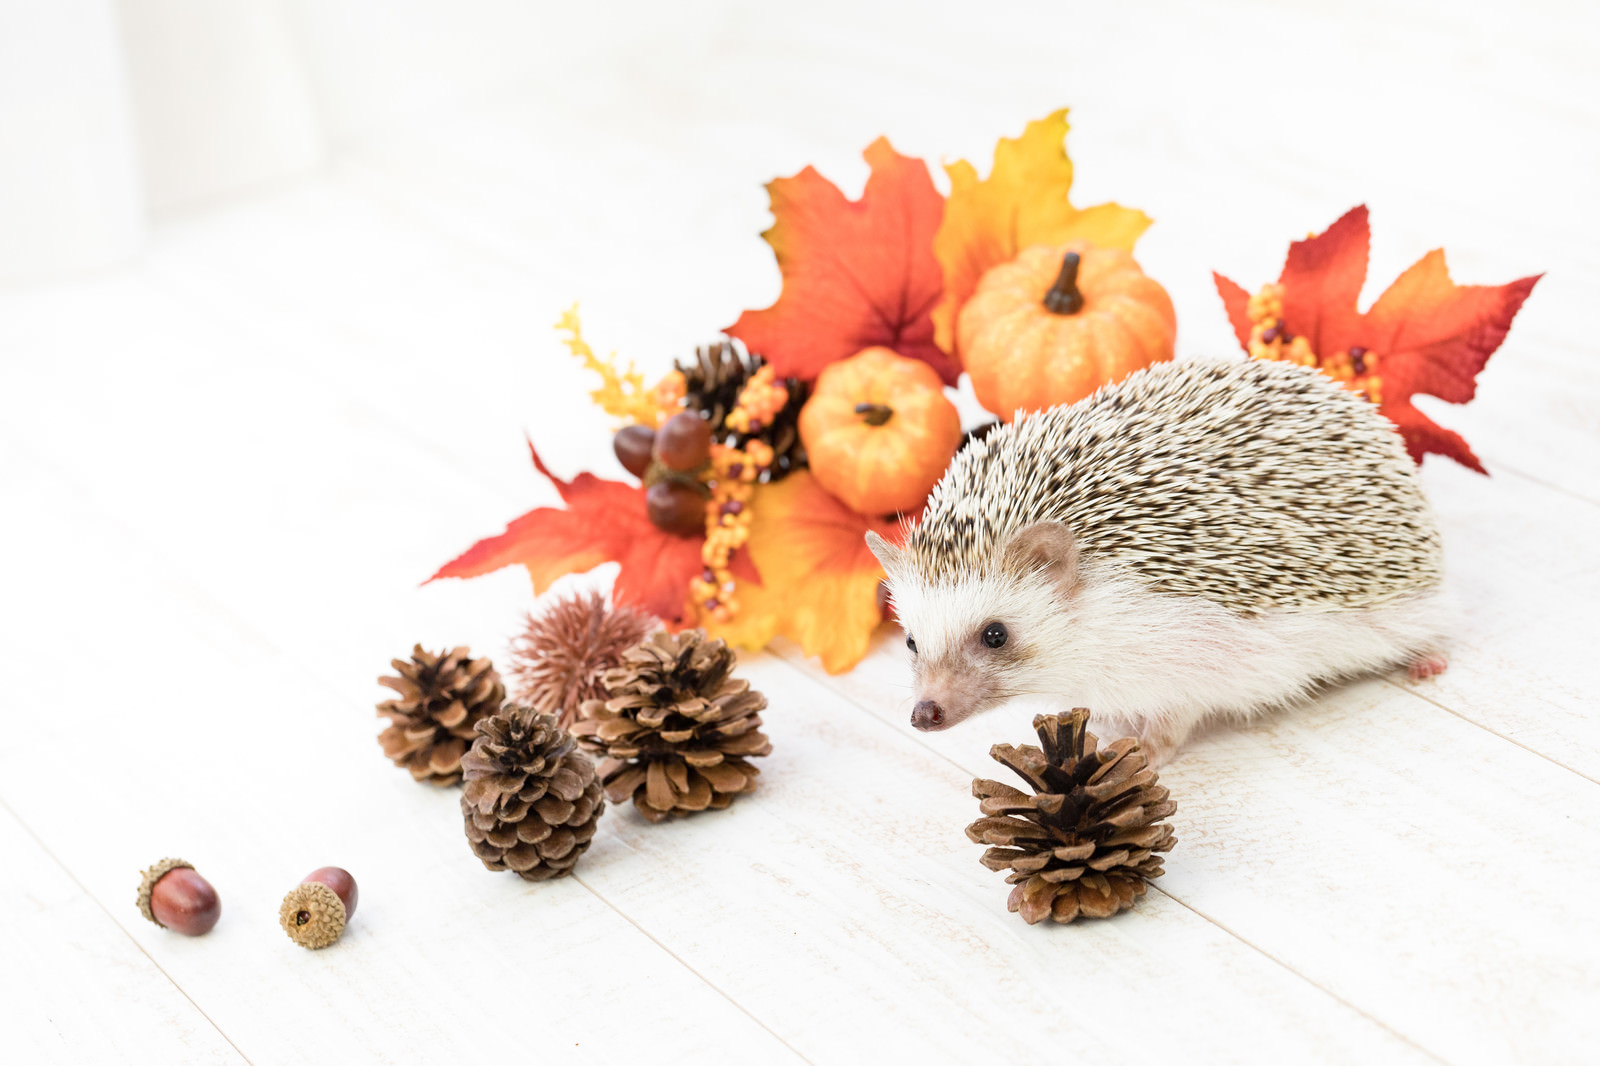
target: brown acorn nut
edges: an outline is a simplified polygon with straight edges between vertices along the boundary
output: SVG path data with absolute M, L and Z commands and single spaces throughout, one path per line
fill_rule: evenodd
M 320 949 L 337 941 L 355 910 L 359 895 L 355 880 L 348 871 L 337 867 L 323 867 L 314 871 L 286 895 L 280 907 L 280 924 L 291 940 L 309 949 Z
M 693 471 L 709 459 L 712 436 L 710 424 L 696 412 L 683 411 L 665 421 L 653 439 L 653 456 L 669 469 L 680 472 Z
M 650 485 L 646 493 L 646 506 L 648 517 L 655 526 L 665 532 L 684 537 L 702 534 L 705 528 L 705 498 L 688 485 L 677 481 L 663 480 Z
M 213 886 L 182 859 L 166 858 L 143 871 L 136 903 L 144 916 L 157 925 L 187 936 L 200 936 L 210 931 L 217 923 L 221 910 L 220 899 Z
M 631 425 L 625 427 L 616 434 L 613 441 L 614 453 L 623 467 L 630 473 L 637 477 L 643 478 L 650 463 L 657 433 L 653 428 L 642 425 Z

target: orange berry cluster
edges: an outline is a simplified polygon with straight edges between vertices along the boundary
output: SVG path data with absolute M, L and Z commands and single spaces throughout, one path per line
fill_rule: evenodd
M 682 373 L 677 370 L 672 370 L 662 377 L 651 390 L 651 399 L 662 413 L 660 417 L 662 421 L 679 411 L 683 400 L 687 395 L 687 383 Z
M 1381 378 L 1377 377 L 1378 354 L 1365 348 L 1355 347 L 1320 359 L 1304 337 L 1291 335 L 1283 318 L 1284 285 L 1268 283 L 1250 297 L 1246 311 L 1253 323 L 1248 348 L 1251 358 L 1292 362 L 1302 366 L 1319 368 L 1332 379 L 1376 404 L 1381 402 Z
M 789 401 L 788 387 L 777 379 L 772 367 L 766 364 L 756 371 L 743 386 L 735 407 L 725 418 L 725 426 L 744 435 L 758 434 L 782 411 Z
M 760 477 L 775 459 L 772 448 L 760 440 L 752 440 L 742 449 L 715 443 L 711 450 L 711 496 L 706 505 L 706 538 L 702 548 L 703 571 L 689 585 L 694 604 L 718 622 L 727 623 L 737 615 L 738 604 L 734 597 L 735 581 L 729 566 L 732 555 L 749 540 L 751 519 L 750 504 Z

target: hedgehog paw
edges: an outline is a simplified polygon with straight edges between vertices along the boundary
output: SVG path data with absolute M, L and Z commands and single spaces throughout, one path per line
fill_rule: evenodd
M 1147 759 L 1147 765 L 1151 768 L 1161 768 L 1170 762 L 1176 755 L 1186 737 L 1170 729 L 1148 727 L 1139 731 L 1138 738 L 1140 749 Z
M 1431 679 L 1443 673 L 1448 665 L 1448 660 L 1441 654 L 1429 654 L 1420 657 L 1412 661 L 1408 667 L 1408 673 L 1411 681 L 1419 681 Z

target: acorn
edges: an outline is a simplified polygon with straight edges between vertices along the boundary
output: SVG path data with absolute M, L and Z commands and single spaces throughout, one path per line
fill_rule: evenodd
M 220 917 L 220 899 L 214 887 L 185 860 L 167 857 L 146 869 L 142 875 L 136 902 L 144 917 L 159 926 L 187 936 L 199 936 L 211 931 Z
M 344 869 L 330 866 L 317 869 L 286 895 L 280 907 L 280 924 L 292 941 L 307 949 L 318 949 L 331 945 L 340 938 L 349 919 L 353 916 L 358 900 L 358 888 L 352 875 Z
M 614 453 L 625 470 L 637 477 L 643 478 L 650 464 L 657 434 L 653 428 L 640 424 L 626 426 L 616 434 L 613 443 Z
M 673 480 L 661 480 L 651 485 L 646 493 L 647 514 L 653 524 L 664 532 L 686 537 L 703 533 L 705 528 L 705 497 L 687 484 Z
M 683 411 L 667 419 L 655 434 L 653 444 L 653 456 L 664 466 L 673 471 L 682 472 L 694 471 L 709 459 L 712 436 L 710 424 L 695 412 Z

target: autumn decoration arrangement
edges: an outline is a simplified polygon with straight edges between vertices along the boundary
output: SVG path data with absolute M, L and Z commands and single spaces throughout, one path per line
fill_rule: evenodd
M 949 192 L 938 189 L 928 166 L 878 139 L 863 153 L 871 173 L 855 201 L 810 167 L 768 185 L 774 223 L 763 235 L 777 259 L 783 289 L 773 306 L 747 312 L 656 380 L 588 345 L 575 306 L 556 323 L 564 345 L 597 379 L 589 398 L 613 419 L 617 474 L 555 475 L 529 441 L 531 461 L 560 503 L 534 508 L 448 562 L 429 579 L 472 577 L 520 564 L 540 595 L 561 577 L 616 563 L 611 595 L 567 595 L 530 617 L 512 643 L 511 697 L 492 666 L 462 649 L 395 660 L 382 749 L 418 781 L 464 785 L 461 805 L 470 847 L 486 866 L 536 880 L 568 873 L 589 845 L 608 798 L 653 821 L 723 808 L 755 787 L 765 699 L 734 676 L 734 648 L 761 649 L 781 634 L 836 674 L 859 662 L 887 611 L 867 532 L 898 541 L 966 439 L 952 392 L 964 373 L 979 403 L 1001 421 L 1083 398 L 1175 353 L 1175 304 L 1131 254 L 1151 218 L 1115 203 L 1076 207 L 1064 109 L 998 141 L 986 176 L 964 159 L 944 166 Z M 1251 292 L 1215 274 L 1224 309 L 1247 356 L 1315 366 L 1388 416 L 1419 463 L 1431 451 L 1483 472 L 1466 442 L 1413 407 L 1418 393 L 1464 404 L 1538 277 L 1490 287 L 1454 284 L 1436 250 L 1401 275 L 1365 312 L 1356 309 L 1369 258 L 1367 209 L 1357 206 L 1321 234 L 1291 244 L 1280 278 Z M 1035 720 L 1041 746 L 996 746 L 993 756 L 1021 776 L 1029 792 L 995 781 L 974 782 L 983 817 L 967 829 L 991 869 L 1010 871 L 1011 907 L 1030 923 L 1107 916 L 1134 904 L 1172 844 L 1171 802 L 1132 739 L 1099 747 L 1081 711 Z
M 871 171 L 860 199 L 852 201 L 812 167 L 768 185 L 774 222 L 766 234 L 784 281 L 775 305 L 742 313 L 718 338 L 656 381 L 591 350 L 574 308 L 557 324 L 568 350 L 598 377 L 590 398 L 617 421 L 614 452 L 626 477 L 555 476 L 530 445 L 534 468 L 554 486 L 562 505 L 531 510 L 440 568 L 433 578 L 478 576 L 516 563 L 528 569 L 536 595 L 564 575 L 616 562 L 615 602 L 661 620 L 670 631 L 697 628 L 736 647 L 758 649 L 783 634 L 837 673 L 860 661 L 885 613 L 878 588 L 883 573 L 863 542 L 869 529 L 892 539 L 912 520 L 962 441 L 960 420 L 947 392 L 965 372 L 980 403 L 1000 419 L 1078 400 L 1142 367 L 1173 358 L 1177 319 L 1167 290 L 1143 272 L 1131 253 L 1151 219 L 1118 203 L 1076 207 L 1064 109 L 1027 125 L 1020 137 L 999 139 L 987 176 L 963 159 L 945 166 L 949 194 L 939 192 L 927 165 L 878 140 L 863 153 Z M 1313 364 L 1378 405 L 1404 435 L 1414 457 L 1437 451 L 1481 471 L 1467 443 L 1411 406 L 1417 392 L 1463 403 L 1537 278 L 1495 287 L 1455 285 L 1436 251 L 1405 273 L 1364 313 L 1355 308 L 1367 267 L 1366 208 L 1356 208 L 1322 235 L 1293 243 L 1281 278 L 1251 293 L 1216 275 L 1227 314 L 1249 356 Z

